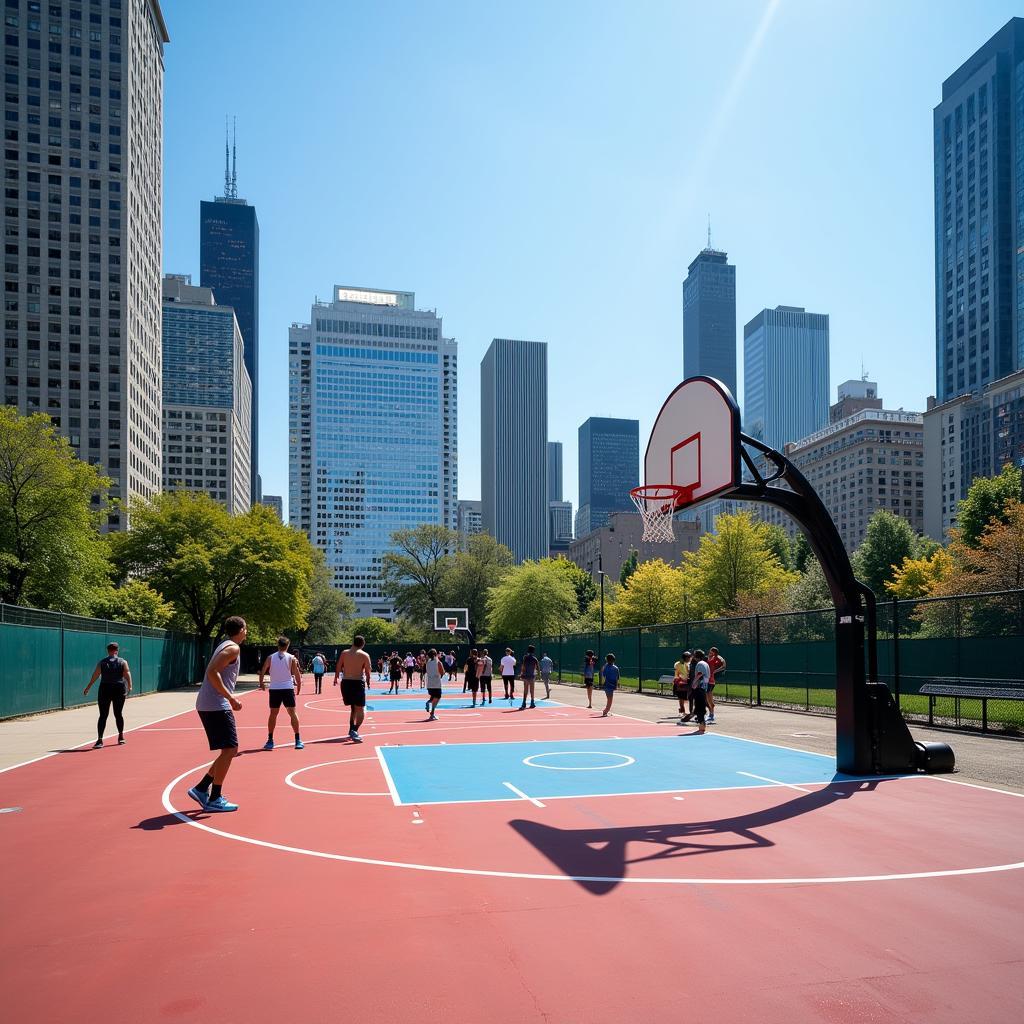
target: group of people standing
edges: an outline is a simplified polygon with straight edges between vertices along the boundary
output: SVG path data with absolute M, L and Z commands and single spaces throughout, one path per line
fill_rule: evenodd
M 538 660 L 535 646 L 529 645 L 520 666 L 511 647 L 507 648 L 499 663 L 503 687 L 503 699 L 511 701 L 515 699 L 515 684 L 517 677 L 521 679 L 523 688 L 521 710 L 536 707 L 535 696 L 535 685 L 538 674 L 545 687 L 545 698 L 550 698 L 550 682 L 553 669 L 553 661 L 546 653 Z M 494 662 L 490 653 L 486 648 L 471 648 L 464 669 L 464 692 L 470 692 L 472 697 L 472 708 L 476 706 L 478 692 L 480 696 L 480 706 L 493 703 L 492 684 Z
M 414 675 L 418 677 L 419 686 L 429 685 L 428 663 L 433 658 L 438 661 L 442 677 L 447 676 L 450 681 L 456 676 L 456 661 L 455 652 L 442 653 L 433 648 L 429 650 L 421 650 L 416 656 L 409 652 L 402 658 L 397 650 L 378 657 L 376 666 L 379 679 L 390 683 L 387 693 L 398 693 L 404 674 L 406 689 L 412 689 Z
M 726 662 L 716 647 L 711 647 L 706 655 L 703 650 L 685 651 L 674 667 L 673 691 L 679 702 L 680 725 L 696 719 L 699 734 L 704 734 L 706 724 L 715 724 L 714 703 L 713 693 L 717 676 L 721 676 L 726 668 Z

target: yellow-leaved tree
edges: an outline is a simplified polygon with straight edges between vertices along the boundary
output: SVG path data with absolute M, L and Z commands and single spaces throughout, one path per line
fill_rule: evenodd
M 953 560 L 948 550 L 939 547 L 930 557 L 918 558 L 907 557 L 895 570 L 892 579 L 885 582 L 886 590 L 893 596 L 902 600 L 913 599 L 929 595 L 945 580 L 952 575 L 954 567 Z
M 771 546 L 771 533 L 766 524 L 756 519 L 748 511 L 735 514 L 720 515 L 716 521 L 716 533 L 702 536 L 698 551 L 683 553 L 683 564 L 690 617 L 696 612 L 699 616 L 725 615 L 737 612 L 741 595 L 752 598 L 776 591 L 783 592 L 799 578 L 799 574 L 785 570 Z
M 639 563 L 623 585 L 619 587 L 613 603 L 606 610 L 606 624 L 612 628 L 679 622 L 684 618 L 684 598 L 686 575 L 682 569 L 671 566 L 660 558 Z

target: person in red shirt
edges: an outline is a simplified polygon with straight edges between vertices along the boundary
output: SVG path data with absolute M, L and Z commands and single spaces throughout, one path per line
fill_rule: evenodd
M 716 676 L 723 674 L 726 669 L 726 661 L 719 653 L 717 647 L 710 647 L 707 661 L 710 671 L 710 677 L 707 694 L 709 712 L 707 720 L 711 725 L 715 723 L 713 690 L 716 682 Z

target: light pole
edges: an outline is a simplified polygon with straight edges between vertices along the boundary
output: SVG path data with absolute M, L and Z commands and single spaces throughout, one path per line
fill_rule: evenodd
M 605 588 L 604 584 L 606 575 L 603 571 L 603 561 L 602 556 L 599 552 L 599 561 L 598 574 L 600 578 L 600 605 L 601 609 L 600 616 L 600 631 L 603 635 L 605 621 L 604 608 L 604 592 Z

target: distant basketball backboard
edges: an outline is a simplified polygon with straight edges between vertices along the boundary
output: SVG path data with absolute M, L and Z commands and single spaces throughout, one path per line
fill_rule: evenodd
M 457 630 L 467 631 L 469 627 L 468 608 L 434 608 L 434 630 L 453 633 Z
M 665 401 L 653 426 L 645 457 L 645 487 L 664 486 L 673 489 L 671 496 L 676 511 L 733 488 L 740 480 L 740 414 L 734 399 L 726 386 L 712 377 L 690 377 L 678 385 Z

